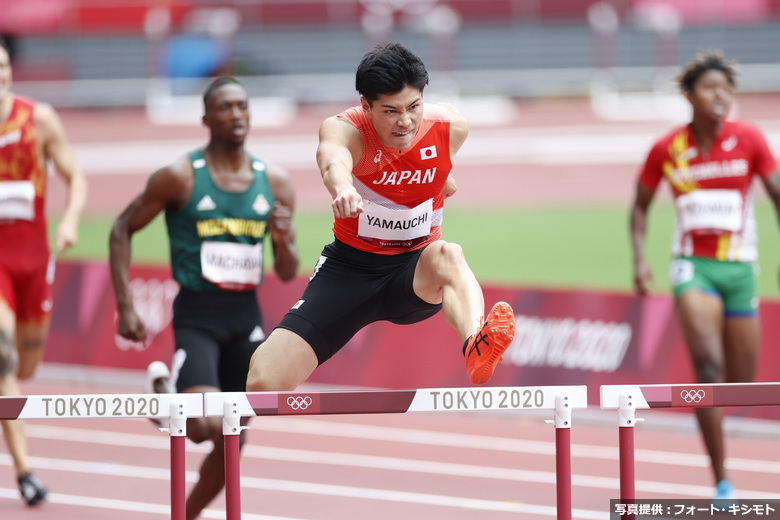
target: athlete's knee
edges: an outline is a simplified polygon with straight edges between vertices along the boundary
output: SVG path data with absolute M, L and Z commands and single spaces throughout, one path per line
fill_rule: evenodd
M 0 379 L 4 379 L 11 375 L 15 374 L 18 369 L 19 361 L 18 353 L 16 348 L 14 335 L 10 331 L 4 330 L 0 330 Z
M 721 363 L 714 359 L 707 359 L 694 360 L 694 370 L 696 377 L 698 383 L 717 383 L 722 381 L 723 367 Z
M 214 418 L 195 418 L 189 420 L 187 426 L 187 437 L 194 443 L 199 444 L 208 441 L 212 441 L 215 446 L 221 447 L 223 444 L 222 424 L 220 420 L 211 420 Z
M 18 338 L 20 353 L 17 375 L 18 379 L 23 380 L 32 378 L 41 359 L 45 343 L 45 339 L 37 336 L 28 338 Z
M 309 377 L 318 364 L 318 358 L 311 346 L 297 334 L 287 330 L 278 328 L 274 330 L 267 340 L 257 348 L 252 357 L 246 383 L 246 390 L 250 392 L 277 391 L 293 391 L 304 381 Z
M 462 247 L 458 243 L 445 242 L 441 242 L 436 251 L 435 262 L 436 270 L 441 274 L 457 272 L 460 269 L 467 268 L 465 257 Z
M 459 244 L 450 242 L 444 242 L 439 252 L 446 261 L 454 263 L 461 262 L 465 260 L 465 256 L 462 248 Z
M 276 372 L 262 368 L 258 368 L 254 370 L 250 370 L 245 389 L 249 392 L 286 391 L 294 391 L 298 385 L 298 381 L 290 375 L 280 370 Z

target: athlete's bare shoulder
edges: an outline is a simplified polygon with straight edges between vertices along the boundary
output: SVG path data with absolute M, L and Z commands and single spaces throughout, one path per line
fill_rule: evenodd
M 156 200 L 163 206 L 168 206 L 181 209 L 187 202 L 191 194 L 194 183 L 193 167 L 189 155 L 183 155 L 171 163 L 160 168 L 151 175 L 146 185 L 145 197 Z
M 467 120 L 460 110 L 453 104 L 446 102 L 436 102 L 425 104 L 425 111 L 426 117 L 449 121 L 450 125 L 450 131 L 451 153 L 454 155 L 460 148 L 465 141 L 469 131 L 469 125 Z
M 425 115 L 428 117 L 453 121 L 457 121 L 461 119 L 466 120 L 462 113 L 454 104 L 447 102 L 425 102 Z
M 37 123 L 44 123 L 49 122 L 52 118 L 56 118 L 57 116 L 56 112 L 52 106 L 48 103 L 40 101 L 34 100 L 34 118 Z
M 35 101 L 33 113 L 33 120 L 40 135 L 44 142 L 54 138 L 59 138 L 64 136 L 64 130 L 60 119 L 56 111 L 50 104 L 43 102 Z
M 170 177 L 180 181 L 184 180 L 191 179 L 194 171 L 192 162 L 187 154 L 185 154 L 180 156 L 172 162 L 160 168 L 154 175 L 160 174 L 163 177 Z
M 320 127 L 320 140 L 332 140 L 339 141 L 346 144 L 357 136 L 359 136 L 359 132 L 353 123 L 347 118 L 341 115 L 334 115 L 323 120 Z
M 334 157 L 349 154 L 354 162 L 358 161 L 363 151 L 363 139 L 359 130 L 355 127 L 351 121 L 341 116 L 336 115 L 326 118 L 322 123 L 319 132 L 319 143 L 317 151 L 317 161 L 321 168 L 324 168 Z

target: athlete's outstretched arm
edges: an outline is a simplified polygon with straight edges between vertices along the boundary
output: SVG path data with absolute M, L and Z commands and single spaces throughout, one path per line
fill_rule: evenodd
M 78 239 L 78 225 L 86 203 L 87 193 L 87 184 L 86 177 L 77 165 L 70 146 L 67 140 L 65 130 L 57 113 L 50 105 L 43 103 L 36 103 L 34 115 L 36 127 L 40 136 L 44 160 L 51 160 L 57 172 L 68 185 L 68 191 L 66 208 L 56 231 L 55 239 L 56 251 L 61 252 L 77 243 Z
M 648 292 L 649 284 L 654 281 L 654 276 L 645 255 L 644 245 L 646 233 L 648 210 L 654 196 L 654 192 L 644 187 L 641 183 L 637 182 L 635 199 L 631 210 L 630 225 L 631 239 L 634 262 L 634 282 L 635 288 L 638 294 L 643 295 Z
M 362 153 L 362 139 L 358 130 L 344 119 L 335 116 L 326 119 L 321 125 L 319 133 L 319 143 L 316 156 L 324 184 L 333 198 L 332 207 L 334 214 L 337 218 L 353 218 L 363 211 L 363 203 L 362 198 L 355 189 L 352 180 L 352 169 Z

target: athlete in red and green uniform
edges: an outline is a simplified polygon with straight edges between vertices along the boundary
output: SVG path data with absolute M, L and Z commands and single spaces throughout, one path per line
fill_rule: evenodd
M 11 92 L 11 64 L 8 49 L 0 44 L 0 396 L 20 395 L 17 380 L 31 378 L 43 355 L 52 309 L 51 286 L 54 274 L 54 257 L 50 255 L 45 210 L 47 183 L 47 163 L 51 162 L 57 172 L 69 186 L 66 208 L 56 232 L 56 251 L 60 252 L 76 243 L 78 224 L 86 199 L 86 180 L 76 164 L 59 117 L 51 106 L 18 96 Z M 14 463 L 22 496 L 29 505 L 39 504 L 47 491 L 30 470 L 22 421 L 3 421 L 3 432 Z
M 717 51 L 700 55 L 684 69 L 679 81 L 682 90 L 693 107 L 692 123 L 673 130 L 654 145 L 639 176 L 631 220 L 635 286 L 639 294 L 645 294 L 653 277 L 644 254 L 644 243 L 647 212 L 660 181 L 665 179 L 672 189 L 677 215 L 672 247 L 673 255 L 670 272 L 679 323 L 692 359 L 697 383 L 708 383 L 753 381 L 759 348 L 758 302 L 754 270 L 758 255 L 752 188 L 753 178 L 759 178 L 777 208 L 780 204 L 780 171 L 762 133 L 751 123 L 726 119 L 732 104 L 736 70 Z M 721 411 L 716 408 L 696 409 L 704 441 L 710 455 L 716 486 L 715 499 L 734 499 L 736 494 L 725 473 Z

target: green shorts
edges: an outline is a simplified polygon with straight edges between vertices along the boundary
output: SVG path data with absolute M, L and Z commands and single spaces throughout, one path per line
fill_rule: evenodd
M 670 267 L 670 280 L 673 287 L 675 301 L 679 298 L 682 293 L 689 290 L 697 290 L 714 294 L 722 299 L 724 306 L 724 314 L 728 317 L 757 316 L 758 302 L 756 282 L 756 275 L 757 265 L 753 263 L 722 261 L 707 258 L 693 257 L 679 257 L 672 260 Z

